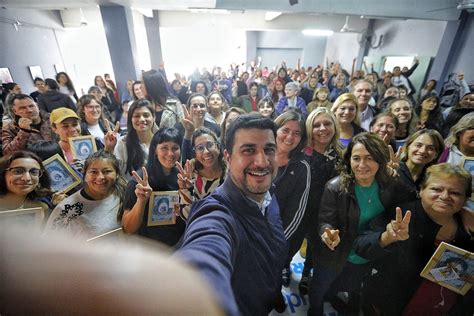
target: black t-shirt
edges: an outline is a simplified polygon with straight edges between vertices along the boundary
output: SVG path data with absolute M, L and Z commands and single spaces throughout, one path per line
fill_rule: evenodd
M 139 235 L 147 237 L 164 243 L 170 246 L 176 245 L 184 232 L 185 224 L 181 218 L 177 217 L 175 224 L 158 226 L 147 226 L 148 218 L 149 202 L 146 202 L 142 223 L 138 233 Z M 169 191 L 178 190 L 177 177 L 177 171 L 173 170 L 170 175 L 163 177 L 161 182 L 162 184 L 158 187 L 152 187 L 153 191 Z M 137 182 L 133 179 L 128 182 L 125 194 L 124 205 L 125 210 L 131 210 L 136 203 L 137 199 L 134 191 L 137 184 Z M 150 174 L 150 170 L 146 171 Z

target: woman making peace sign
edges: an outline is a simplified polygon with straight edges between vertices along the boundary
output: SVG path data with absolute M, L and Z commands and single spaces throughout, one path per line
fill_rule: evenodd
M 167 191 L 178 190 L 177 176 L 178 174 L 175 164 L 180 158 L 181 151 L 180 149 L 181 139 L 177 130 L 172 128 L 166 128 L 161 130 L 153 136 L 150 146 L 149 157 L 146 167 L 143 167 L 140 173 L 132 171 L 133 179 L 128 184 L 125 195 L 124 210 L 122 218 L 122 225 L 125 232 L 131 234 L 138 233 L 138 234 L 164 243 L 170 246 L 174 246 L 178 241 L 184 231 L 185 226 L 183 220 L 177 216 L 175 224 L 158 226 L 147 226 L 149 199 L 153 191 Z
M 351 312 L 358 313 L 359 305 L 357 298 L 364 278 L 370 271 L 371 265 L 370 258 L 359 255 L 353 244 L 357 237 L 371 230 L 369 224 L 374 218 L 390 209 L 396 204 L 415 198 L 410 191 L 389 176 L 386 165 L 389 161 L 389 151 L 387 145 L 376 135 L 369 133 L 362 133 L 355 136 L 350 142 L 344 155 L 340 175 L 327 183 L 321 201 L 317 228 L 321 238 L 316 240 L 315 249 L 314 275 L 311 283 L 309 296 L 310 308 L 307 315 L 322 315 L 325 296 L 331 300 L 336 300 L 337 291 L 346 291 L 352 294 L 349 298 Z M 399 216 L 393 226 L 388 227 L 381 241 L 388 244 L 408 238 L 406 232 L 400 230 L 402 226 L 406 230 L 409 217 L 402 224 Z

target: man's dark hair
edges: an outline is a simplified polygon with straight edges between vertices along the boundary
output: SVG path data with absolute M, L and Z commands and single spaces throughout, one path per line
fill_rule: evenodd
M 250 129 L 252 128 L 264 130 L 271 130 L 273 133 L 276 140 L 277 127 L 272 120 L 268 118 L 264 118 L 261 114 L 257 113 L 251 113 L 247 114 L 241 115 L 234 120 L 230 125 L 226 132 L 225 145 L 226 150 L 231 154 L 233 149 L 234 141 L 237 130 L 242 129 Z
M 15 100 L 21 100 L 28 99 L 34 102 L 33 98 L 31 96 L 24 94 L 17 94 L 13 96 L 10 101 L 13 106 Z
M 34 82 L 35 85 L 38 81 L 43 82 L 45 81 L 43 79 L 39 77 L 35 77 Z
M 45 83 L 51 90 L 55 90 L 55 91 L 59 90 L 59 86 L 57 82 L 54 79 L 48 78 L 46 80 L 45 78 Z

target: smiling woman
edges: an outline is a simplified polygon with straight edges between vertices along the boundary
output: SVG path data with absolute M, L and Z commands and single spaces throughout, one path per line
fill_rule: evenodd
M 33 153 L 24 151 L 19 151 L 9 156 L 3 157 L 0 161 L 0 211 L 28 208 L 40 207 L 48 211 L 48 206 L 37 199 L 47 196 L 51 193 L 49 176 L 47 172 L 44 168 L 41 159 Z
M 156 226 L 148 226 L 148 212 L 151 193 L 159 191 L 174 191 L 178 190 L 177 176 L 178 176 L 178 170 L 175 165 L 180 159 L 181 153 L 180 147 L 182 140 L 178 130 L 171 128 L 164 128 L 155 134 L 152 139 L 150 145 L 148 163 L 139 172 L 133 171 L 133 180 L 129 181 L 126 189 L 123 215 L 121 215 L 123 228 L 126 233 L 131 234 L 138 234 L 164 243 L 170 246 L 174 246 L 180 238 L 185 228 L 184 221 L 178 217 L 175 224 Z
M 378 313 L 400 315 L 461 314 L 465 311 L 472 310 L 472 296 L 468 294 L 464 297 L 437 284 L 422 278 L 420 273 L 433 254 L 440 242 L 446 242 L 468 251 L 473 251 L 473 244 L 464 228 L 459 214 L 466 200 L 471 194 L 471 175 L 461 167 L 451 165 L 447 163 L 441 163 L 427 168 L 426 176 L 421 186 L 420 199 L 401 206 L 402 209 L 410 208 L 412 216 L 409 225 L 410 238 L 383 255 L 374 263 L 378 273 L 367 280 L 364 285 L 370 308 L 374 308 Z M 388 222 L 386 217 L 385 221 L 374 220 L 373 225 L 382 230 Z M 460 274 L 450 281 L 459 282 L 468 275 Z M 379 243 L 379 234 L 373 238 L 373 243 Z M 457 304 L 458 310 L 451 309 Z
M 351 298 L 358 295 L 363 279 L 370 270 L 370 261 L 359 255 L 353 245 L 355 238 L 371 230 L 370 221 L 396 204 L 414 199 L 415 195 L 400 183 L 392 179 L 388 174 L 386 166 L 389 159 L 389 150 L 385 143 L 376 135 L 369 133 L 362 133 L 355 136 L 349 144 L 345 153 L 339 176 L 331 180 L 327 184 L 321 200 L 317 229 L 320 239 L 316 241 L 315 254 L 316 260 L 314 264 L 315 270 L 309 294 L 312 313 L 322 314 L 323 302 L 325 295 L 330 301 L 334 299 L 336 292 L 342 289 L 349 292 Z M 356 310 L 360 310 L 356 303 Z
M 282 282 L 284 286 L 288 286 L 290 282 L 290 269 L 289 265 L 293 257 L 299 248 L 305 236 L 307 225 L 306 207 L 310 190 L 311 178 L 311 169 L 301 150 L 306 142 L 306 137 L 305 122 L 301 114 L 290 110 L 282 114 L 274 120 L 278 128 L 276 137 L 277 149 L 276 160 L 278 168 L 277 176 L 274 182 L 275 188 L 275 195 L 279 203 L 282 221 L 285 237 L 289 243 L 289 249 L 286 259 L 285 266 L 282 272 Z
M 49 218 L 45 228 L 45 234 L 55 231 L 62 231 L 80 239 L 86 240 L 112 230 L 120 226 L 119 221 L 117 219 L 119 211 L 122 207 L 124 195 L 125 182 L 120 176 L 119 164 L 117 160 L 113 155 L 103 151 L 99 151 L 94 153 L 86 159 L 84 167 L 84 188 L 70 196 L 57 205 Z

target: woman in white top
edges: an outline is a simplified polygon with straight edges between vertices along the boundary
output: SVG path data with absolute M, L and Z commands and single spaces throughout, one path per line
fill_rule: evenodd
M 59 72 L 56 76 L 56 80 L 58 83 L 60 92 L 70 96 L 73 102 L 77 102 L 78 101 L 78 97 L 74 88 L 74 86 L 71 80 L 67 74 L 67 73 L 63 72 Z
M 127 128 L 128 132 L 127 136 L 118 141 L 114 151 L 115 156 L 119 159 L 121 174 L 129 181 L 132 177 L 132 171 L 137 170 L 141 170 L 141 167 L 145 165 L 148 159 L 148 153 L 151 140 L 157 129 L 155 123 L 155 110 L 150 101 L 143 99 L 145 100 L 138 100 L 133 102 L 129 109 L 127 121 Z
M 75 237 L 85 240 L 95 237 L 112 230 L 120 227 L 120 223 L 117 219 L 118 213 L 122 206 L 125 188 L 125 181 L 120 177 L 120 173 L 118 161 L 113 155 L 103 151 L 99 151 L 94 153 L 86 159 L 84 170 L 84 188 L 64 200 L 55 207 L 45 227 L 45 234 L 55 231 L 63 231 Z
M 81 135 L 93 135 L 97 139 L 104 145 L 104 138 L 107 133 L 107 128 L 111 125 L 109 121 L 105 118 L 104 113 L 104 107 L 100 100 L 99 102 L 93 95 L 88 94 L 81 97 L 77 103 L 78 109 L 78 113 L 81 119 Z

